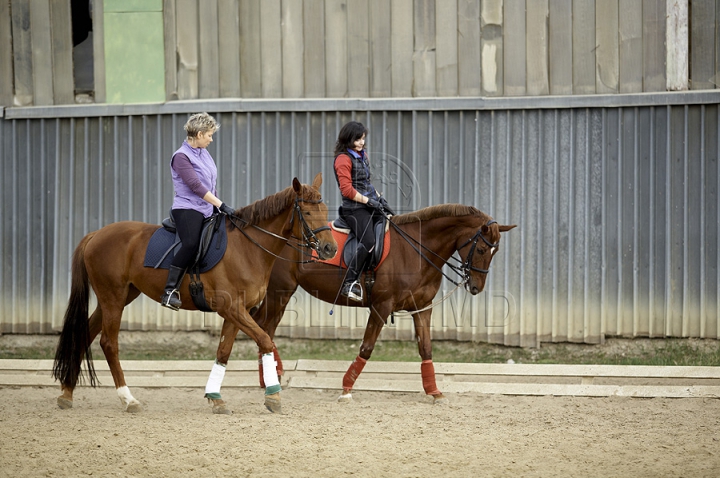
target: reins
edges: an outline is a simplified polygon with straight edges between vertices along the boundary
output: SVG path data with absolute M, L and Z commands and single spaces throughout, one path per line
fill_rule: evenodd
M 458 252 L 472 242 L 471 248 L 464 262 L 456 258 L 452 254 L 447 261 L 401 229 L 398 225 L 391 221 L 389 216 L 383 211 L 380 211 L 391 224 L 398 233 L 422 258 L 436 269 L 447 279 L 456 286 L 438 301 L 433 301 L 423 308 L 412 311 L 400 311 L 391 313 L 394 323 L 394 317 L 397 313 L 409 315 L 429 310 L 441 304 L 448 299 L 462 286 L 466 287 L 469 280 L 471 271 L 487 274 L 490 270 L 477 268 L 472 265 L 472 259 L 480 238 L 491 248 L 499 246 L 499 243 L 491 243 L 486 239 L 482 233 L 482 228 L 478 230 L 474 236 L 469 239 L 455 250 Z M 433 262 L 419 248 L 424 249 L 442 261 L 456 273 L 462 277 L 462 281 L 455 281 L 446 274 Z M 459 266 L 448 263 L 451 259 L 459 263 Z M 484 225 L 488 226 L 498 221 L 490 220 Z M 416 243 L 420 248 L 415 245 Z
M 313 261 L 296 261 L 285 258 L 269 250 L 246 233 L 244 228 L 234 221 L 240 221 L 244 225 L 248 225 L 261 232 L 272 237 L 283 241 L 288 245 L 306 255 L 311 256 L 311 254 L 303 250 L 297 249 L 296 247 L 308 248 L 319 252 L 319 240 L 315 234 L 329 229 L 328 225 L 312 230 L 303 216 L 299 204 L 301 202 L 307 202 L 313 204 L 318 204 L 322 202 L 322 198 L 315 200 L 311 200 L 295 197 L 294 204 L 292 215 L 290 219 L 290 226 L 294 221 L 295 215 L 297 215 L 302 228 L 302 238 L 306 242 L 303 244 L 289 244 L 289 238 L 284 237 L 254 224 L 250 225 L 246 220 L 236 216 L 227 216 L 231 223 L 251 242 L 265 252 L 276 258 L 289 262 L 298 263 L 305 263 Z
M 433 301 L 425 307 L 411 312 L 406 311 L 398 313 L 410 315 L 431 309 L 441 304 L 448 299 L 462 285 L 466 286 L 470 278 L 470 271 L 474 271 L 485 274 L 489 273 L 489 269 L 480 269 L 473 266 L 472 261 L 473 256 L 480 238 L 491 248 L 499 246 L 499 243 L 490 243 L 482 233 L 482 229 L 479 229 L 473 237 L 469 239 L 456 249 L 458 252 L 472 242 L 471 248 L 464 262 L 460 261 L 453 256 L 449 258 L 461 263 L 460 267 L 456 266 L 445 261 L 445 263 L 457 273 L 463 275 L 463 280 L 459 282 L 454 281 L 444 274 L 442 274 L 455 285 L 455 288 L 446 294 L 438 301 Z M 409 244 L 411 239 L 434 255 L 442 260 L 438 254 L 419 243 L 420 242 L 401 231 L 398 225 L 392 224 Z M 422 257 L 432 265 L 438 269 L 423 253 L 418 251 Z M 490 220 L 485 224 L 488 226 L 498 221 Z M 410 244 L 417 252 L 418 249 L 412 244 Z M 393 312 L 393 317 L 397 312 Z
M 382 211 L 381 211 L 397 232 L 422 258 L 436 269 L 447 279 L 456 286 L 456 290 L 461 285 L 466 285 L 470 278 L 471 271 L 487 274 L 490 270 L 477 268 L 472 265 L 472 260 L 480 237 L 490 248 L 498 247 L 498 243 L 491 243 L 486 239 L 482 233 L 482 229 L 478 229 L 475 235 L 456 249 L 458 252 L 472 242 L 471 248 L 464 262 L 456 258 L 452 255 L 446 260 L 411 236 L 404 231 L 396 224 Z M 439 267 L 424 254 L 415 244 L 441 260 L 456 273 L 462 277 L 461 281 L 455 281 L 450 277 Z M 484 225 L 488 226 L 498 222 L 494 220 L 490 220 Z M 449 263 L 450 259 L 451 260 L 458 262 L 460 266 Z

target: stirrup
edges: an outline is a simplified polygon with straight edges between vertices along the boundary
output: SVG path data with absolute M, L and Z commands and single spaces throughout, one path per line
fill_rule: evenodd
M 345 288 L 343 287 L 343 292 L 347 292 L 347 294 L 343 294 L 348 298 L 355 301 L 359 302 L 363 302 L 363 289 L 359 282 L 355 279 L 349 286 L 346 291 L 344 290 Z M 359 295 L 353 290 L 356 285 L 359 290 Z
M 174 289 L 169 293 L 165 292 L 163 296 L 160 301 L 161 305 L 165 307 L 175 311 L 179 311 L 182 303 L 180 297 L 178 289 Z M 176 297 L 178 305 L 171 303 L 171 300 Z

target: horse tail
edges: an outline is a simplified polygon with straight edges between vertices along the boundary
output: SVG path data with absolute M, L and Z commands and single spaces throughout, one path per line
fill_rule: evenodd
M 86 361 L 88 378 L 92 387 L 97 386 L 97 376 L 94 368 L 91 354 L 88 312 L 88 304 L 90 291 L 88 274 L 85 262 L 85 248 L 94 234 L 88 234 L 80 242 L 74 252 L 72 262 L 72 268 L 71 291 L 67 309 L 64 318 L 64 322 L 56 352 L 53 369 L 53 377 L 61 382 L 64 388 L 73 389 L 81 377 L 81 366 L 84 355 Z

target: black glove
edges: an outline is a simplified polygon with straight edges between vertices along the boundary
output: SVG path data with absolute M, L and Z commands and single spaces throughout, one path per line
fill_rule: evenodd
M 396 215 L 395 213 L 389 205 L 387 201 L 384 197 L 380 196 L 379 201 L 385 211 L 390 215 Z
M 374 209 L 381 209 L 382 206 L 381 205 L 379 201 L 373 198 L 368 198 L 366 205 Z
M 219 208 L 220 212 L 226 214 L 230 216 L 232 216 L 235 214 L 235 210 L 231 208 L 228 206 L 223 202 Z

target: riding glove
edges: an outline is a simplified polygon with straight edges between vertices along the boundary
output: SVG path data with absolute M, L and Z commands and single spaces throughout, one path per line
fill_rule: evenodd
M 366 205 L 374 209 L 381 209 L 382 206 L 381 205 L 376 199 L 372 198 L 368 198 Z
M 396 214 L 389 205 L 386 199 L 382 196 L 379 196 L 379 201 L 385 211 L 390 215 L 396 215 Z
M 219 208 L 220 212 L 221 212 L 230 216 L 232 216 L 235 214 L 235 210 L 231 208 L 228 206 L 223 202 Z

